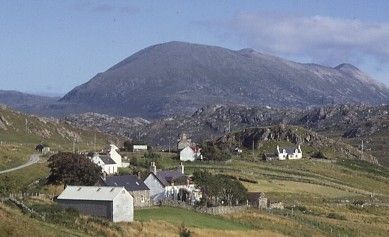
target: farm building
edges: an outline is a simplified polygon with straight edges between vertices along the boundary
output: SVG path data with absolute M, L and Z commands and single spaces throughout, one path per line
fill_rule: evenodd
M 139 145 L 141 144 L 135 145 L 134 143 L 133 148 L 133 152 L 143 151 L 147 151 L 148 150 L 148 146 L 146 145 Z
M 201 149 L 197 147 L 193 148 L 189 146 L 188 146 L 181 150 L 179 154 L 180 154 L 180 160 L 183 161 L 194 161 L 198 159 L 202 160 L 202 158 L 203 158 L 201 153 Z
M 67 186 L 63 192 L 58 196 L 57 201 L 60 206 L 64 208 L 70 208 L 78 210 L 82 214 L 106 218 L 114 222 L 132 222 L 134 217 L 133 197 L 126 191 L 124 187 L 107 187 L 85 186 Z
M 122 175 L 118 176 L 112 176 L 104 178 L 102 178 L 99 182 L 101 185 L 108 186 L 124 187 L 133 197 L 134 199 L 134 207 L 146 207 L 150 206 L 150 190 L 142 180 L 137 177 L 139 176 L 133 175 Z

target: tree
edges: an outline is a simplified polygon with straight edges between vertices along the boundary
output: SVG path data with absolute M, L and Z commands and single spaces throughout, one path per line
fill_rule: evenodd
M 240 181 L 231 177 L 224 175 L 219 174 L 213 175 L 207 171 L 195 171 L 193 174 L 193 180 L 196 184 L 201 190 L 204 198 L 203 203 L 209 205 L 219 205 L 221 204 L 234 205 L 237 203 L 244 203 L 247 199 L 247 189 L 242 185 Z
M 202 149 L 202 153 L 204 157 L 208 160 L 222 161 L 231 159 L 231 154 L 227 151 L 225 151 L 219 148 L 212 142 L 208 142 L 210 141 L 206 142 L 201 145 Z
M 48 167 L 50 168 L 50 172 L 49 176 L 47 180 L 49 184 L 79 185 L 94 185 L 98 180 L 102 174 L 101 168 L 83 155 L 76 154 L 67 152 L 61 152 L 51 156 L 48 161 L 49 162 Z

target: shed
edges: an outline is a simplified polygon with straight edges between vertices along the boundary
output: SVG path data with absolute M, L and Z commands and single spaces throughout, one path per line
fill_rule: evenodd
M 85 186 L 67 186 L 63 192 L 58 196 L 57 201 L 60 206 L 64 208 L 70 208 L 78 210 L 82 214 L 106 218 L 114 222 L 132 222 L 134 217 L 133 197 L 128 193 L 124 187 L 107 187 Z

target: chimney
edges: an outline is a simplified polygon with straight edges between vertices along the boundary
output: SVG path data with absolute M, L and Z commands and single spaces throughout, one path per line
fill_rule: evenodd
M 151 162 L 150 171 L 151 172 L 155 174 L 156 176 L 157 171 L 156 167 L 155 162 Z
M 178 166 L 178 171 L 182 173 L 183 175 L 184 173 L 184 166 L 182 162 L 181 161 L 179 168 Z
M 138 170 L 137 175 L 137 177 L 140 181 L 141 179 L 141 174 Z

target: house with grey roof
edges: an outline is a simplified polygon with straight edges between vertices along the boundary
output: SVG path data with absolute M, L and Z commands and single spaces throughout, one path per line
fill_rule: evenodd
M 133 196 L 134 200 L 134 207 L 136 208 L 147 207 L 151 205 L 150 198 L 150 190 L 146 184 L 140 179 L 135 175 L 122 175 L 118 176 L 109 176 L 101 179 L 98 184 L 104 186 L 108 186 L 123 187 Z
M 112 175 L 117 173 L 118 171 L 118 166 L 117 164 L 110 156 L 102 154 L 95 153 L 91 156 L 88 156 L 89 159 L 93 162 L 101 167 L 103 173 L 104 173 L 107 175 Z
M 77 210 L 83 214 L 98 217 L 106 218 L 114 222 L 133 222 L 134 216 L 133 197 L 128 193 L 124 187 L 117 187 L 79 186 L 67 186 L 63 192 L 57 197 L 57 203 L 64 208 L 71 208 Z
M 280 160 L 284 160 L 288 159 L 290 160 L 301 159 L 302 157 L 302 151 L 300 145 L 297 146 L 299 147 L 289 148 L 280 148 L 278 145 L 277 148 L 278 159 Z
M 180 165 L 177 170 L 157 170 L 156 167 L 155 162 L 151 162 L 150 171 L 151 171 L 149 175 L 144 182 L 150 189 L 150 196 L 153 202 L 156 203 L 166 200 L 171 200 L 184 201 L 193 204 L 201 199 L 201 191 L 196 188 L 190 177 L 186 176 L 184 172 L 184 167 L 182 163 Z

